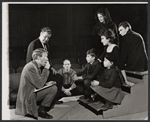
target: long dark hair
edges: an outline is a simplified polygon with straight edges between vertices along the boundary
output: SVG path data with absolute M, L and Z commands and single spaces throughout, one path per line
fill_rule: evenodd
M 107 24 L 113 21 L 112 20 L 110 14 L 110 13 L 107 8 L 102 8 L 98 9 L 98 11 L 96 13 L 95 18 L 98 19 L 97 15 L 100 14 L 104 17 L 105 24 L 106 23 Z

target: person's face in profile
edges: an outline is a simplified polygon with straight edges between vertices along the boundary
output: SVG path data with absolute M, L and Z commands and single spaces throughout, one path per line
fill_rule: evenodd
M 104 36 L 102 35 L 101 37 L 101 41 L 104 46 L 108 45 L 110 40 L 111 39 L 108 39 Z
M 47 55 L 48 57 L 47 53 L 42 53 L 42 57 L 39 57 L 39 62 L 41 66 L 45 66 L 48 60 L 48 59 Z
M 49 40 L 51 36 L 52 35 L 46 32 L 41 32 L 41 39 L 42 43 L 47 43 Z
M 120 26 L 118 30 L 119 30 L 119 34 L 122 36 L 126 35 L 127 31 L 128 31 L 128 27 L 126 28 L 125 28 L 122 26 Z
M 95 59 L 95 57 L 90 55 L 91 54 L 87 54 L 86 59 L 88 63 L 92 63 Z
M 101 23 L 105 23 L 104 16 L 102 14 L 98 13 L 97 15 L 98 19 Z

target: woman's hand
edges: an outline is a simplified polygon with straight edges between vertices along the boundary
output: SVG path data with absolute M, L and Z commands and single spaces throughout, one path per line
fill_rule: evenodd
M 99 81 L 95 80 L 94 79 L 91 83 L 91 86 L 95 87 L 99 85 Z
M 128 87 L 134 86 L 134 83 L 128 81 L 124 82 L 128 85 L 125 86 Z

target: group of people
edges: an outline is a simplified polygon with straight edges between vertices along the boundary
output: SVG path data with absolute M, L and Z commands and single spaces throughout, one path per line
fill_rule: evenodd
M 80 71 L 76 72 L 71 68 L 71 63 L 67 58 L 63 62 L 63 68 L 57 71 L 53 68 L 48 54 L 49 48 L 48 42 L 52 34 L 50 27 L 45 27 L 41 29 L 40 36 L 29 44 L 27 54 L 26 61 L 27 63 L 23 69 L 21 76 L 16 105 L 15 113 L 20 115 L 29 116 L 36 118 L 40 117 L 52 120 L 53 116 L 46 113 L 56 104 L 61 104 L 64 102 L 59 100 L 61 97 L 66 96 L 76 95 L 80 94 L 78 87 L 75 82 L 79 80 L 83 81 L 84 87 L 84 99 L 87 99 L 87 104 L 93 102 L 96 104 L 101 104 L 102 101 L 105 104 L 100 108 L 103 110 L 107 110 L 112 108 L 114 103 L 120 104 L 124 97 L 121 91 L 121 87 L 122 83 L 118 70 L 121 72 L 125 82 L 127 86 L 132 86 L 135 84 L 128 81 L 127 80 L 125 71 L 146 71 L 148 67 L 148 58 L 146 52 L 145 45 L 142 36 L 131 29 L 131 25 L 126 21 L 119 24 L 118 29 L 115 23 L 111 19 L 108 9 L 104 8 L 97 11 L 96 17 L 98 18 L 98 22 L 93 29 L 93 33 L 99 35 L 101 41 L 105 48 L 103 53 L 100 57 L 97 50 L 93 48 L 88 50 L 86 54 L 86 59 L 87 63 Z M 51 86 L 38 92 L 34 92 L 35 89 L 41 88 L 46 85 L 51 85 Z M 40 105 L 39 109 L 36 103 L 40 101 Z M 118 31 L 122 37 L 123 38 L 119 38 Z

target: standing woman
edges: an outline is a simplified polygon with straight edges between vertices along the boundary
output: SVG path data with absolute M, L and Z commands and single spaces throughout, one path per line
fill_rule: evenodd
M 115 45 L 115 41 L 116 37 L 114 32 L 110 29 L 103 29 L 99 34 L 100 38 L 101 36 L 101 41 L 104 46 L 107 46 L 104 51 L 102 55 L 99 57 L 99 61 L 102 62 L 104 61 L 104 58 L 106 54 L 108 54 L 113 55 L 114 59 L 114 65 L 119 69 L 122 71 L 123 69 L 123 64 L 120 52 L 119 46 L 116 44 Z M 128 86 L 133 86 L 134 84 L 127 81 L 125 81 Z M 126 79 L 125 77 L 124 79 Z
M 115 43 L 118 44 L 119 44 L 119 40 L 118 31 L 116 24 L 112 21 L 110 14 L 107 8 L 100 8 L 97 12 L 95 17 L 98 21 L 93 28 L 93 34 L 95 35 L 99 35 L 100 31 L 102 31 L 104 29 L 111 29 L 115 34 L 116 40 L 115 38 Z

